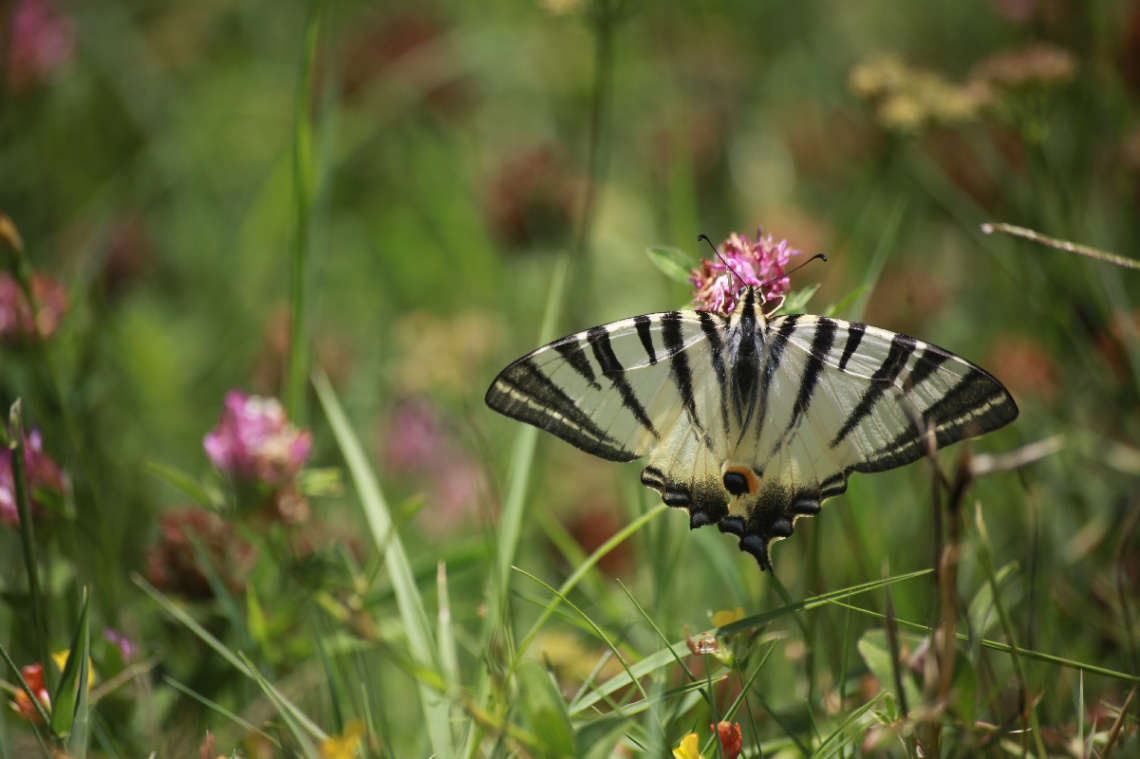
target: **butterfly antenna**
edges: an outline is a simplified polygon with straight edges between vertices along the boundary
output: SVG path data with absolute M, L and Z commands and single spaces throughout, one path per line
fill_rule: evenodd
M 819 252 L 807 260 L 781 275 L 759 285 L 757 289 L 761 289 L 772 283 L 789 276 L 796 271 L 806 266 L 810 263 L 817 259 L 819 259 L 825 262 L 829 259 L 823 254 Z
M 747 287 L 748 283 L 736 272 L 732 268 L 727 260 L 713 244 L 708 236 L 702 233 L 698 237 L 698 241 L 703 240 L 712 248 L 714 254 L 725 264 L 727 272 L 728 271 L 739 280 L 742 286 Z

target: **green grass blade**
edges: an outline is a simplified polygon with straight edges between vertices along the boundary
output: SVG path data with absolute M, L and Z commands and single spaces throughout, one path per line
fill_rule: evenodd
M 873 254 L 871 263 L 866 269 L 863 284 L 867 289 L 856 298 L 845 317 L 854 320 L 861 320 L 886 261 L 891 251 L 895 250 L 908 202 L 900 199 L 895 204 L 881 230 L 877 234 L 878 244 Z
M 0 644 L 0 656 L 7 665 L 20 686 L 28 697 L 36 710 L 40 718 L 44 724 L 50 724 L 50 715 L 45 709 L 27 682 L 23 677 L 19 668 L 11 658 L 4 646 Z
M 756 628 L 775 620 L 797 612 L 810 610 L 832 602 L 837 599 L 868 592 L 893 583 L 922 577 L 930 574 L 932 570 L 921 570 L 911 573 L 873 581 L 801 601 L 772 611 L 748 617 L 718 629 L 715 634 L 720 637 Z M 602 684 L 592 693 L 578 701 L 570 716 L 581 713 L 614 692 L 629 685 L 635 680 L 646 676 L 654 671 L 675 661 L 676 657 L 687 655 L 689 651 L 687 643 L 682 640 L 652 654 L 628 668 L 630 673 L 619 674 Z
M 89 608 L 89 598 L 85 588 L 84 599 L 79 620 L 75 630 L 61 676 L 52 695 L 52 711 L 51 728 L 53 733 L 58 736 L 66 735 L 71 732 L 78 702 L 78 695 L 81 691 L 86 702 L 86 681 L 80 678 L 82 672 L 86 672 L 89 638 L 87 632 Z M 52 666 L 52 662 L 44 662 L 44 668 Z
M 639 691 L 644 699 L 648 697 L 641 685 L 639 679 L 634 677 L 627 663 L 616 646 L 599 626 L 584 612 L 563 596 L 561 601 L 571 608 L 587 622 L 593 631 L 607 646 L 629 676 L 629 680 Z M 516 571 L 532 580 L 554 594 L 558 594 L 558 591 L 538 578 L 516 567 Z
M 163 681 L 167 684 L 229 720 L 242 729 L 250 733 L 256 733 L 279 749 L 281 744 L 271 735 L 224 707 L 168 676 L 164 676 Z
M 984 647 L 1001 653 L 1014 654 L 1023 658 L 1102 676 L 1134 684 L 1140 685 L 1140 675 L 1134 675 L 1050 654 L 1014 646 L 1007 643 L 985 639 L 973 641 Z M 830 603 L 881 620 L 886 620 L 886 615 L 833 599 Z M 924 624 L 901 619 L 896 617 L 898 625 L 915 631 L 929 634 L 935 631 Z M 957 639 L 967 643 L 972 641 L 967 633 L 956 633 Z
M 71 723 L 68 744 L 70 755 L 75 759 L 86 759 L 88 740 L 90 712 L 89 697 L 87 684 L 91 675 L 89 670 L 90 652 L 89 595 L 85 587 L 83 591 L 84 600 L 78 627 L 77 643 L 73 644 L 72 653 L 68 661 L 78 659 L 77 700 Z
M 437 577 L 437 593 L 439 609 L 438 616 L 438 634 L 439 659 L 443 676 L 448 687 L 455 688 L 460 685 L 460 674 L 458 656 L 452 623 L 450 599 L 448 588 L 446 564 L 441 560 L 438 564 Z
M 564 596 L 568 594 L 598 561 L 640 529 L 652 519 L 669 508 L 663 502 L 634 521 L 615 534 L 599 547 L 583 562 L 575 570 L 562 584 L 555 595 L 546 606 L 518 647 L 512 667 L 518 663 L 545 623 L 561 602 Z
M 434 635 L 402 543 L 394 527 L 390 511 L 371 466 L 326 376 L 318 372 L 313 379 L 318 398 L 339 446 L 359 496 L 375 544 L 383 556 L 394 589 L 401 618 L 406 630 L 413 659 L 419 667 L 437 673 Z M 418 688 L 427 723 L 427 729 L 434 755 L 446 759 L 454 754 L 448 701 L 420 678 Z
M 295 128 L 293 148 L 293 183 L 296 217 L 295 243 L 292 256 L 290 306 L 292 321 L 290 353 L 285 397 L 289 418 L 299 425 L 304 421 L 304 396 L 308 371 L 308 331 L 306 321 L 306 298 L 310 244 L 310 227 L 314 189 L 313 129 L 310 120 L 311 94 L 311 80 L 319 35 L 322 0 L 311 0 L 306 28 L 305 45 L 295 101 Z
M 11 457 L 11 467 L 17 510 L 20 526 L 19 530 L 30 595 L 32 618 L 46 686 L 51 693 L 55 682 L 55 674 L 51 666 L 48 621 L 46 610 L 46 599 L 41 595 L 36 545 L 29 493 L 25 468 L 22 401 L 18 398 L 10 407 L 9 422 L 10 439 L 7 452 Z
M 846 740 L 840 740 L 847 730 L 852 726 L 877 704 L 887 694 L 884 689 L 853 712 L 837 726 L 835 730 L 823 740 L 813 754 L 813 759 L 824 759 L 833 756 L 851 742 L 850 737 Z
M 512 453 L 509 481 L 500 521 L 495 568 L 490 593 L 492 602 L 487 618 L 489 629 L 501 622 L 509 597 L 507 589 L 521 534 L 523 513 L 534 455 L 538 430 L 530 425 L 521 425 Z M 556 262 L 538 343 L 546 343 L 552 338 L 561 311 L 563 296 L 570 260 L 564 256 Z
M 306 726 L 296 718 L 299 713 L 293 705 L 270 683 L 261 674 L 243 655 L 242 659 L 253 680 L 260 686 L 265 694 L 274 705 L 300 747 L 303 755 L 307 759 L 322 759 L 320 753 L 311 739 L 326 740 L 328 736 L 321 730 L 311 723 Z
M 507 623 L 511 572 L 522 530 L 522 522 L 538 436 L 537 428 L 525 424 L 520 426 L 513 445 L 507 486 L 495 545 L 496 553 L 487 590 L 488 610 L 482 630 L 482 648 L 487 651 L 493 639 Z M 564 291 L 568 275 L 570 259 L 566 254 L 556 259 L 547 300 L 547 306 L 537 340 L 543 344 L 551 340 L 562 309 Z M 485 667 L 481 672 L 477 683 L 475 700 L 477 704 L 485 705 L 492 687 Z M 479 741 L 480 727 L 474 724 L 466 735 L 462 755 L 468 759 L 474 756 Z M 498 636 L 504 640 L 509 636 Z
M 223 644 L 176 604 L 155 588 L 147 581 L 135 572 L 131 576 L 132 581 L 160 605 L 165 611 L 190 630 L 211 648 L 242 673 L 251 676 L 240 657 Z
M 262 684 L 259 673 L 248 663 L 248 659 L 243 654 L 233 652 L 205 629 L 184 611 L 139 575 L 132 573 L 132 580 L 149 595 L 172 616 L 189 629 L 216 652 L 243 674 L 258 682 L 263 688 L 268 687 L 268 683 Z M 276 703 L 291 714 L 293 721 L 300 723 L 312 734 L 323 736 L 323 731 L 285 697 L 275 691 Z
M 730 679 L 732 675 L 726 672 L 718 674 L 710 674 L 708 679 L 702 679 L 669 689 L 658 692 L 641 699 L 617 707 L 606 716 L 615 715 L 626 717 L 632 717 L 649 709 L 658 704 L 666 704 L 673 700 L 692 693 L 699 692 L 708 687 L 710 683 L 714 686 Z
M 196 479 L 187 473 L 175 467 L 157 461 L 148 461 L 143 464 L 143 471 L 173 487 L 196 504 L 205 508 L 215 508 L 221 499 L 207 491 Z
M 992 549 L 979 501 L 975 510 L 975 523 L 977 527 L 977 554 L 992 590 L 993 602 L 1006 637 L 1010 642 L 1010 658 L 1016 675 L 1023 700 L 1023 706 L 1039 755 L 1043 757 L 1047 756 L 1042 737 L 1037 712 L 1036 700 L 1030 692 L 1030 687 L 1015 642 L 1013 626 L 999 589 L 999 581 L 993 564 Z

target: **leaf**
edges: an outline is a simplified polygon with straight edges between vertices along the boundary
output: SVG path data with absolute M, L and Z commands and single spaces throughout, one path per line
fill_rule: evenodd
M 85 595 L 84 602 L 63 670 L 55 692 L 52 696 L 51 723 L 52 732 L 59 737 L 71 732 L 77 705 L 77 695 L 81 689 L 78 684 L 83 682 L 84 701 L 86 701 L 86 680 L 79 679 L 81 673 L 87 673 L 89 652 L 88 623 L 89 600 Z M 44 667 L 52 666 L 52 661 L 42 663 Z
M 519 665 L 517 675 L 522 695 L 519 702 L 529 731 L 541 741 L 535 748 L 538 756 L 554 759 L 564 757 L 575 757 L 579 755 L 569 717 L 563 697 L 547 672 L 534 660 L 526 660 Z
M 84 603 L 77 632 L 77 645 L 73 643 L 72 654 L 79 662 L 77 683 L 83 684 L 77 690 L 77 701 L 72 721 L 68 743 L 69 752 L 74 759 L 85 759 L 88 741 L 89 711 L 89 690 L 86 686 L 92 676 L 90 670 L 90 650 L 89 599 L 86 588 L 84 588 Z
M 780 618 L 833 603 L 839 599 L 875 590 L 894 583 L 929 575 L 932 570 L 926 569 L 892 577 L 872 581 L 796 602 L 770 611 L 748 617 L 719 629 L 719 635 L 726 636 L 756 629 Z M 628 668 L 629 672 L 619 673 L 587 693 L 582 694 L 571 707 L 571 713 L 577 716 L 585 713 L 595 704 L 617 691 L 663 667 L 676 663 L 677 657 L 690 655 L 686 640 L 680 640 L 672 645 L 647 656 Z
M 895 673 L 896 668 L 902 668 L 900 675 L 908 706 L 912 709 L 922 703 L 921 692 L 916 683 L 913 675 L 903 662 L 893 662 L 886 629 L 867 630 L 857 643 L 857 648 L 865 663 L 885 690 L 889 691 L 898 701 Z M 916 636 L 900 632 L 900 644 L 906 644 L 912 651 L 922 640 Z
M 629 731 L 629 721 L 620 715 L 607 715 L 581 726 L 575 735 L 579 746 L 589 746 L 588 751 L 582 755 L 587 759 L 609 759 L 617 742 Z
M 344 486 L 341 469 L 336 467 L 327 467 L 323 468 L 310 468 L 300 471 L 297 480 L 299 488 L 304 495 L 311 498 L 324 497 L 341 497 L 344 492 Z
M 655 246 L 647 249 L 647 253 L 651 261 L 669 278 L 680 283 L 689 284 L 689 274 L 691 270 L 699 266 L 699 262 L 686 253 L 676 248 L 668 246 Z
M 821 285 L 817 283 L 807 287 L 791 292 L 785 297 L 782 308 L 783 313 L 789 314 L 800 313 L 804 313 L 807 304 Z
M 148 461 L 143 464 L 144 471 L 173 487 L 196 504 L 209 509 L 215 508 L 222 502 L 219 494 L 210 492 L 205 488 L 192 476 L 178 468 L 154 461 Z
M 323 741 L 329 737 L 311 722 L 303 722 L 297 718 L 304 716 L 262 675 L 244 655 L 238 654 L 251 677 L 261 688 L 263 692 L 276 709 L 300 748 L 300 753 L 307 759 L 320 759 L 320 754 L 312 739 Z
M 869 292 L 869 288 L 865 286 L 859 286 L 852 291 L 838 302 L 827 307 L 823 311 L 821 315 L 829 317 L 833 317 L 842 312 L 853 303 L 858 298 L 865 293 Z
M 449 702 L 432 687 L 430 681 L 439 681 L 434 634 L 402 542 L 393 524 L 392 515 L 371 465 L 327 377 L 320 372 L 312 379 L 318 398 L 345 461 L 378 551 L 382 554 L 394 590 L 401 619 L 408 636 L 409 645 L 415 665 L 431 675 L 427 678 L 418 675 L 419 697 L 427 721 L 426 730 L 435 755 L 447 759 L 454 755 Z
M 984 637 L 989 630 L 998 623 L 998 616 L 995 611 L 993 601 L 993 585 L 986 583 L 981 585 L 970 603 L 968 612 L 971 628 L 977 635 Z M 1006 564 L 995 575 L 996 584 L 1000 588 L 1006 585 L 1007 580 L 1018 568 L 1018 563 L 1014 561 Z
M 247 587 L 246 601 L 247 621 L 249 635 L 258 646 L 264 649 L 270 642 L 264 612 L 258 597 L 255 585 L 251 583 Z

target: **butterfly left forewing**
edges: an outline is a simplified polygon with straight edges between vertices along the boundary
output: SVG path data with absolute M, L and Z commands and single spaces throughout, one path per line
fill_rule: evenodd
M 696 359 L 708 351 L 709 334 L 699 313 L 674 311 L 625 319 L 566 336 L 536 350 L 511 364 L 494 380 L 485 398 L 487 405 L 501 413 L 542 428 L 585 451 L 609 460 L 628 461 L 645 456 L 667 438 L 672 426 L 695 416 L 700 420 L 707 361 Z

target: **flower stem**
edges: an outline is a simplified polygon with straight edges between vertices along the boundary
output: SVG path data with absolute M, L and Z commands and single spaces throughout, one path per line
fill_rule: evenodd
M 318 37 L 320 17 L 320 1 L 315 0 L 310 4 L 304 53 L 297 90 L 293 155 L 294 195 L 297 223 L 295 243 L 292 260 L 291 285 L 291 342 L 287 386 L 284 392 L 288 416 L 294 423 L 302 424 L 304 420 L 304 398 L 308 375 L 309 349 L 306 321 L 306 290 L 310 244 L 310 226 L 313 196 L 313 155 L 312 136 L 313 130 L 309 105 L 312 74 Z
M 50 649 L 44 601 L 40 593 L 32 514 L 25 467 L 22 416 L 22 401 L 18 399 L 11 406 L 9 420 L 10 439 L 8 445 L 15 489 L 16 503 L 20 526 L 20 533 L 31 601 L 34 630 L 48 692 L 54 692 L 54 671 L 51 666 Z

